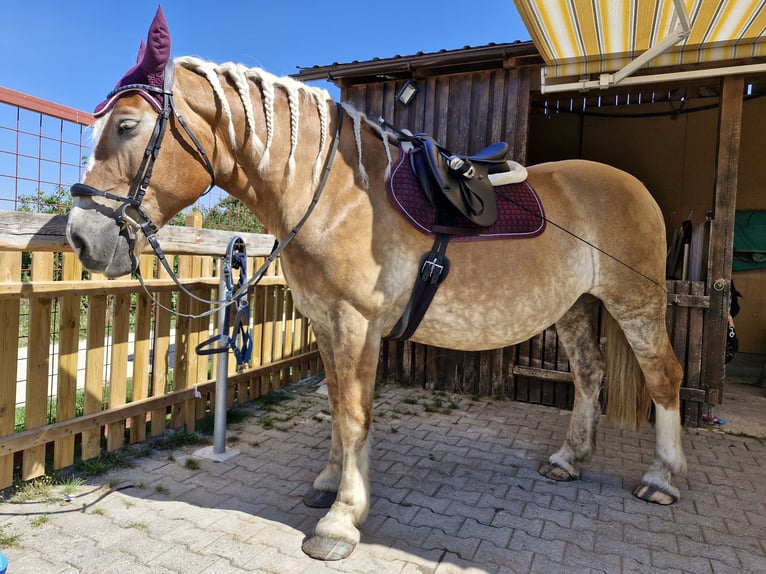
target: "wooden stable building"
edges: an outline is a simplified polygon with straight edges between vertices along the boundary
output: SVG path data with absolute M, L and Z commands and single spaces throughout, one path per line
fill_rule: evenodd
M 697 426 L 709 407 L 722 401 L 736 214 L 766 211 L 766 154 L 761 127 L 766 124 L 766 51 L 762 36 L 766 11 L 761 2 L 743 2 L 736 5 L 753 4 L 745 14 L 718 0 L 658 1 L 645 10 L 610 16 L 609 27 L 596 9 L 600 3 L 558 4 L 519 0 L 515 2 L 534 40 L 306 68 L 295 76 L 302 80 L 330 80 L 341 88 L 341 97 L 374 118 L 381 116 L 395 126 L 429 134 L 455 152 L 469 153 L 500 139 L 510 144 L 509 158 L 528 164 L 568 158 L 581 158 L 605 162 L 634 174 L 646 184 L 665 214 L 669 240 L 693 228 L 680 257 L 669 264 L 668 324 L 674 346 L 686 372 L 682 395 L 685 424 Z M 466 353 L 393 342 L 383 350 L 382 361 L 386 376 L 469 393 L 492 394 L 565 407 L 572 403 L 566 356 L 560 351 L 553 328 L 526 343 L 493 352 Z M 744 295 L 736 322 L 741 352 L 766 354 L 766 270 L 754 269 L 734 273 L 735 288 Z M 414 94 L 406 104 L 400 94 L 406 84 Z

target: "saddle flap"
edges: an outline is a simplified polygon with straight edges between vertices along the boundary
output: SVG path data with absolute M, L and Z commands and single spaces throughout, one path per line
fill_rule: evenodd
M 507 153 L 507 144 L 500 142 L 486 148 L 476 157 L 493 158 L 489 163 L 479 160 L 474 163 L 470 158 L 463 156 L 452 156 L 448 158 L 438 144 L 429 136 L 417 135 L 424 158 L 413 164 L 421 186 L 433 205 L 438 205 L 438 200 L 434 197 L 437 193 L 447 199 L 452 206 L 468 219 L 478 225 L 486 227 L 491 226 L 497 218 L 495 191 L 488 175 L 489 165 Z M 457 159 L 456 167 L 452 167 L 450 161 L 453 157 Z M 432 183 L 428 181 L 430 175 Z

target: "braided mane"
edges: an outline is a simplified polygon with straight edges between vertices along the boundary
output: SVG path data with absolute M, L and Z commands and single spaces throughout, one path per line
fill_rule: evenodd
M 329 117 L 328 108 L 336 103 L 326 90 L 304 84 L 288 77 L 278 77 L 258 68 L 250 68 L 230 62 L 219 65 L 189 56 L 175 59 L 175 63 L 203 76 L 207 79 L 222 107 L 224 115 L 228 120 L 228 132 L 230 144 L 235 152 L 243 151 L 238 143 L 230 105 L 225 96 L 220 77 L 227 78 L 237 91 L 245 113 L 246 123 L 246 138 L 249 142 L 250 151 L 260 156 L 258 170 L 268 167 L 270 160 L 270 150 L 274 134 L 274 103 L 277 90 L 282 90 L 287 96 L 290 118 L 290 149 L 287 174 L 290 179 L 295 171 L 295 151 L 298 145 L 301 95 L 305 94 L 315 102 L 320 129 L 320 139 L 313 170 L 314 184 L 318 183 L 322 166 L 323 153 L 327 145 Z M 368 188 L 368 176 L 363 163 L 361 128 L 363 121 L 380 135 L 387 158 L 385 178 L 389 178 L 392 160 L 389 145 L 397 140 L 391 133 L 385 132 L 376 124 L 370 121 L 350 104 L 342 103 L 344 110 L 352 118 L 358 158 L 357 178 L 364 188 Z M 265 143 L 257 135 L 254 111 L 250 91 L 253 86 L 260 90 L 265 120 Z

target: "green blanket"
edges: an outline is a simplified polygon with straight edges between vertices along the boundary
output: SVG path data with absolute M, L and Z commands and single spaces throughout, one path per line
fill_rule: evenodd
M 736 211 L 735 216 L 733 258 L 733 271 L 761 268 L 766 268 L 766 211 Z

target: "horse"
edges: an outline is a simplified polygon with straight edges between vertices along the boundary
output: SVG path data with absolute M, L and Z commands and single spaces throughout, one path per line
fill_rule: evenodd
M 200 197 L 213 183 L 243 202 L 280 241 L 282 268 L 300 311 L 310 319 L 324 367 L 332 420 L 329 458 L 304 499 L 309 506 L 330 507 L 303 542 L 303 551 L 315 559 L 334 560 L 349 556 L 361 540 L 358 526 L 366 519 L 370 503 L 368 467 L 375 378 L 381 343 L 401 317 L 431 239 L 406 222 L 387 199 L 386 186 L 393 165 L 402 152 L 399 134 L 367 119 L 351 105 L 336 103 L 325 90 L 234 63 L 216 64 L 191 57 L 170 58 L 167 22 L 159 9 L 137 63 L 96 111 L 93 151 L 81 183 L 72 186 L 73 204 L 67 223 L 68 241 L 84 267 L 112 278 L 131 273 L 146 242 L 156 243 L 155 231 Z M 665 323 L 665 228 L 661 211 L 646 188 L 635 177 L 615 168 L 579 159 L 528 166 L 528 181 L 538 193 L 550 225 L 535 238 L 449 243 L 450 270 L 410 340 L 415 342 L 466 351 L 486 350 L 523 342 L 554 323 L 570 362 L 576 396 L 563 446 L 540 465 L 539 472 L 554 481 L 573 481 L 593 450 L 601 412 L 599 397 L 604 379 L 608 385 L 608 402 L 618 423 L 635 427 L 653 406 L 656 440 L 655 456 L 633 493 L 642 500 L 665 505 L 678 501 L 679 491 L 671 479 L 685 471 L 679 408 L 682 371 L 670 343 Z M 600 307 L 609 326 L 607 352 L 600 347 L 592 313 Z

